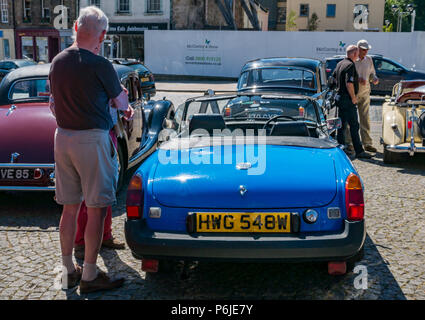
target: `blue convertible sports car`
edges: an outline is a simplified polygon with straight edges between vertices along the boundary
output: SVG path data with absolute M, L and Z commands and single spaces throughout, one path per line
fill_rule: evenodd
M 138 168 L 130 182 L 127 194 L 127 219 L 125 225 L 126 240 L 134 256 L 142 261 L 142 270 L 156 272 L 161 265 L 176 260 L 290 261 L 327 261 L 329 274 L 342 274 L 362 257 L 365 237 L 363 187 L 360 177 L 343 151 L 328 133 L 338 125 L 336 119 L 325 120 L 322 109 L 314 98 L 297 94 L 255 93 L 239 93 L 224 95 L 212 95 L 189 99 L 177 109 L 173 122 L 176 132 Z

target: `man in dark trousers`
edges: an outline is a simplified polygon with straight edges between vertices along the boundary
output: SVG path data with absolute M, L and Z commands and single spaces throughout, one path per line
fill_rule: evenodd
M 339 116 L 342 122 L 342 127 L 338 131 L 337 139 L 340 144 L 345 145 L 345 130 L 348 124 L 350 128 L 350 132 L 355 151 L 355 157 L 358 158 L 370 159 L 372 155 L 364 151 L 359 133 L 359 125 L 356 95 L 358 91 L 358 76 L 354 62 L 358 57 L 358 48 L 354 45 L 347 46 L 346 54 L 346 58 L 338 63 L 334 71 L 333 76 L 336 81 L 338 93 L 336 97 L 336 104 L 338 108 Z

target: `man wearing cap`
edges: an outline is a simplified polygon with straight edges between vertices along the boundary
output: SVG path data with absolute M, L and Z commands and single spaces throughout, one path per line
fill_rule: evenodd
M 372 146 L 372 139 L 370 133 L 370 119 L 369 115 L 370 101 L 370 94 L 371 90 L 370 81 L 375 85 L 379 84 L 379 79 L 377 78 L 372 58 L 367 54 L 371 47 L 366 40 L 360 40 L 357 44 L 359 51 L 359 59 L 355 61 L 355 65 L 359 78 L 359 89 L 357 95 L 357 102 L 360 126 L 360 134 L 362 141 L 365 150 L 371 152 L 377 152 L 377 149 Z M 348 134 L 347 137 L 347 144 L 349 145 L 353 144 Z
M 338 63 L 332 75 L 336 81 L 337 89 L 336 104 L 338 108 L 338 112 L 342 122 L 342 126 L 340 130 L 338 130 L 337 139 L 339 144 L 345 145 L 345 131 L 348 124 L 350 127 L 350 133 L 356 154 L 355 157 L 367 159 L 371 158 L 371 154 L 364 151 L 359 134 L 359 125 L 357 111 L 357 100 L 356 96 L 359 84 L 358 77 L 354 62 L 358 57 L 358 49 L 356 45 L 349 45 L 346 50 L 346 58 Z

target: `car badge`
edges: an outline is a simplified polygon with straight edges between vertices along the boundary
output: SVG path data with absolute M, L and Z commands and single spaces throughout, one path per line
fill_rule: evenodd
M 246 163 L 240 163 L 236 165 L 236 168 L 239 170 L 247 170 L 251 168 L 252 166 L 252 164 L 248 162 L 244 162 Z
M 20 154 L 16 152 L 11 154 L 11 158 L 10 163 L 15 163 L 18 158 L 20 155 Z
M 243 196 L 244 196 L 247 191 L 248 191 L 246 187 L 244 185 L 240 185 L 239 190 L 239 191 L 242 197 Z

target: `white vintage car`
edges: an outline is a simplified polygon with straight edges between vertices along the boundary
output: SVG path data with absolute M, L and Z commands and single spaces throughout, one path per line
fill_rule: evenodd
M 425 153 L 425 80 L 410 80 L 408 81 L 401 81 L 394 86 L 391 98 L 386 100 L 382 109 L 382 116 L 383 122 L 381 143 L 384 145 L 384 163 L 391 163 L 397 162 L 400 153 L 408 153 L 411 157 L 418 153 Z

